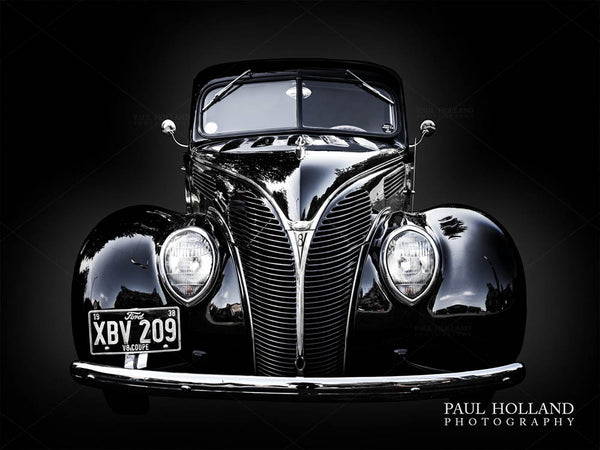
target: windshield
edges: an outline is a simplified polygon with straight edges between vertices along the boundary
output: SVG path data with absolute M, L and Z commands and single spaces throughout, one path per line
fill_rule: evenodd
M 353 131 L 359 133 L 387 134 L 396 131 L 396 120 L 392 104 L 356 83 L 318 80 L 302 80 L 302 94 L 298 100 L 297 80 L 286 80 L 282 81 L 248 82 L 237 85 L 215 102 L 211 103 L 216 94 L 221 90 L 222 86 L 212 89 L 204 96 L 199 114 L 202 114 L 201 131 L 206 135 L 218 135 L 254 131 L 281 129 L 311 128 Z M 384 89 L 377 87 L 381 94 L 390 98 L 390 94 Z M 200 111 L 208 105 L 206 111 Z
M 386 129 L 393 126 L 393 110 L 390 104 L 353 83 L 349 83 L 318 81 L 306 81 L 302 84 L 310 90 L 310 94 L 303 99 L 302 110 L 302 122 L 305 127 L 314 128 L 346 129 L 352 131 L 360 131 L 372 133 L 381 133 L 394 131 Z

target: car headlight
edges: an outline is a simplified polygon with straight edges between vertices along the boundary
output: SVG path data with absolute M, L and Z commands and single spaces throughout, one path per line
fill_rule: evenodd
M 188 305 L 194 304 L 211 285 L 215 276 L 218 260 L 218 255 L 214 241 L 203 229 L 196 227 L 189 227 L 175 231 L 167 237 L 162 247 L 159 259 L 159 267 L 161 276 L 169 291 L 179 300 Z
M 386 239 L 382 248 L 381 258 L 384 274 L 391 288 L 405 301 L 411 305 L 427 292 L 432 284 L 438 269 L 439 259 L 437 247 L 431 236 L 422 229 L 412 225 L 406 225 L 391 233 Z

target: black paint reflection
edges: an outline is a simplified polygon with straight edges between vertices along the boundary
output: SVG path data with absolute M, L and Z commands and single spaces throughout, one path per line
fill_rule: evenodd
M 501 311 L 508 307 L 509 304 L 513 297 L 513 292 L 512 288 L 510 284 L 505 287 L 505 288 L 501 286 L 495 287 L 490 283 L 487 284 L 488 289 L 488 293 L 486 299 L 485 305 L 488 312 L 496 312 Z
M 225 325 L 243 324 L 244 320 L 244 316 L 239 287 L 238 280 L 234 263 L 232 259 L 228 259 L 224 268 L 221 283 L 221 287 L 210 300 L 210 302 L 207 308 L 206 316 L 209 322 L 216 324 Z
M 164 296 L 158 282 L 158 274 L 156 264 L 156 254 L 155 243 L 152 237 L 130 232 L 122 232 L 118 236 L 101 245 L 97 236 L 93 236 L 94 240 L 90 240 L 86 246 L 86 253 L 82 260 L 80 267 L 81 280 L 85 280 L 85 297 L 98 302 L 101 309 L 113 308 L 144 307 L 162 306 L 165 302 Z M 149 261 L 143 267 L 131 261 Z M 104 231 L 102 227 L 98 227 L 98 234 L 102 235 Z
M 243 323 L 243 312 L 241 303 L 237 302 L 232 304 L 227 304 L 221 307 L 219 307 L 213 303 L 210 304 L 208 310 L 208 316 L 210 321 L 214 323 Z
M 486 255 L 484 258 L 489 264 L 495 280 L 495 286 L 490 282 L 487 283 L 488 292 L 486 296 L 485 309 L 488 312 L 498 312 L 503 310 L 508 307 L 513 297 L 513 291 L 510 283 L 505 287 L 500 283 L 497 272 L 492 263 Z
M 390 311 L 392 306 L 390 302 L 382 293 L 378 285 L 377 278 L 378 277 L 377 270 L 370 255 L 369 255 L 366 260 L 364 265 L 357 297 L 357 310 L 360 312 L 384 313 Z
M 141 292 L 129 289 L 125 286 L 121 286 L 121 290 L 118 294 L 114 305 L 115 309 L 144 308 L 158 307 L 162 305 L 162 300 L 155 287 L 151 293 Z
M 176 223 L 177 216 L 161 210 L 157 208 L 149 209 L 140 209 L 138 217 L 128 214 L 123 214 L 111 216 L 111 222 L 110 226 L 101 226 L 106 219 L 98 225 L 90 235 L 86 241 L 84 251 L 86 255 L 94 255 L 104 248 L 107 244 L 120 238 L 133 238 L 137 235 L 141 236 L 148 235 L 153 235 L 165 228 L 165 222 L 169 224 Z M 145 260 L 139 262 L 147 262 Z
M 374 287 L 365 293 L 360 292 L 360 300 L 358 306 L 358 311 L 363 312 L 387 312 L 391 307 L 390 302 L 382 296 L 380 290 Z
M 464 221 L 452 216 L 447 216 L 439 220 L 441 230 L 444 235 L 450 239 L 455 239 L 460 237 L 462 233 L 468 229 L 468 227 L 464 225 Z

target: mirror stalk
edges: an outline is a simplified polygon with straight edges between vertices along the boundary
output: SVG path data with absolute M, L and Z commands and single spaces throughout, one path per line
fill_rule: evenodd
M 418 141 L 415 137 L 415 143 L 408 146 L 414 150 L 412 169 L 412 175 L 411 179 L 407 179 L 405 190 L 405 195 L 410 196 L 410 210 L 412 214 L 414 211 L 414 201 L 416 182 L 416 172 L 417 152 L 417 148 L 419 144 L 420 144 L 424 137 L 432 136 L 436 130 L 436 126 L 433 121 L 428 119 L 423 121 L 420 126 L 421 135 Z
M 164 134 L 170 134 L 173 139 L 175 143 L 181 147 L 187 148 L 188 146 L 179 142 L 176 138 L 175 135 L 176 127 L 175 123 L 171 120 L 167 119 L 163 121 L 161 125 L 161 129 Z

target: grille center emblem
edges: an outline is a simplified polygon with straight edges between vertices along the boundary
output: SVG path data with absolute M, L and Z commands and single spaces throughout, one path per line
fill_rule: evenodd
M 306 254 L 306 248 L 308 247 L 307 243 L 308 231 L 293 231 L 294 235 L 299 258 L 300 266 L 303 266 L 302 261 L 303 263 L 305 252 Z
M 306 235 L 305 231 L 304 233 L 298 233 L 297 236 L 297 244 L 299 247 L 303 247 L 305 241 Z

